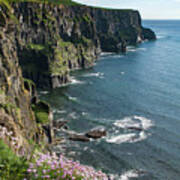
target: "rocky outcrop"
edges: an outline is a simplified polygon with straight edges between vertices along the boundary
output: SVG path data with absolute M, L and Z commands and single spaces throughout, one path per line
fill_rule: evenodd
M 107 135 L 107 133 L 105 129 L 105 128 L 98 127 L 96 128 L 91 130 L 84 135 L 89 138 L 98 139 L 103 137 Z
M 155 35 L 151 30 L 143 28 L 141 24 L 141 19 L 139 14 L 137 11 L 129 10 L 115 10 L 101 9 L 78 5 L 76 6 L 69 6 L 61 5 L 24 2 L 25 3 L 19 3 L 13 4 L 14 13 L 19 23 L 16 28 L 16 40 L 19 62 L 22 68 L 24 77 L 28 78 L 34 81 L 39 88 L 55 88 L 63 85 L 70 81 L 69 72 L 76 69 L 83 68 L 87 68 L 93 66 L 96 59 L 101 51 L 110 52 L 126 52 L 126 46 L 141 42 L 146 39 L 150 40 L 155 39 Z
M 88 142 L 90 141 L 90 139 L 84 135 L 78 134 L 71 134 L 69 138 L 69 140 L 75 141 Z

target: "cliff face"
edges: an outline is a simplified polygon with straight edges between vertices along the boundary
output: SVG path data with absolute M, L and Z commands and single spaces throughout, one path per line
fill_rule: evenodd
M 23 78 L 20 66 L 18 60 L 18 49 L 16 45 L 16 37 L 15 30 L 16 26 L 14 22 L 10 16 L 10 12 L 7 8 L 3 6 L 0 12 L 0 74 L 0 126 L 7 129 L 12 134 L 10 135 L 18 140 L 16 146 L 12 143 L 13 139 L 9 138 L 5 139 L 6 143 L 14 149 L 18 154 L 27 153 L 32 149 L 29 142 L 33 141 L 37 143 L 43 141 L 48 141 L 48 137 L 46 135 L 46 130 L 41 125 L 37 123 L 36 118 L 36 113 L 32 109 L 32 105 L 37 106 L 38 104 L 36 94 L 35 85 L 29 80 Z M 51 110 L 46 114 L 49 116 Z M 0 133 L 0 138 L 4 137 Z
M 66 83 L 69 81 L 69 71 L 72 69 L 91 67 L 100 51 L 100 44 L 96 32 L 96 28 L 91 16 L 85 8 L 79 7 L 65 7 L 62 5 L 58 6 L 48 4 L 45 5 L 37 3 L 21 3 L 14 5 L 15 14 L 19 22 L 19 31 L 16 36 L 18 51 L 18 55 L 23 71 L 24 76 L 30 78 L 36 83 L 38 87 L 50 87 L 54 88 Z
M 142 27 L 140 15 L 138 11 L 128 10 L 119 10 L 97 9 L 92 9 L 93 15 L 95 22 L 96 26 L 97 34 L 100 40 L 101 50 L 107 52 L 122 52 L 126 51 L 126 46 L 129 45 L 134 45 L 143 41 L 147 39 L 147 40 L 151 40 L 156 38 L 154 32 L 152 32 L 149 28 L 148 30 Z
M 18 30 L 16 36 L 16 40 L 18 51 L 18 58 L 23 71 L 24 76 L 33 80 L 39 88 L 48 87 L 53 88 L 58 87 L 66 83 L 70 80 L 69 76 L 69 72 L 74 69 L 91 67 L 101 51 L 110 52 L 126 52 L 126 46 L 138 43 L 146 39 L 155 39 L 155 35 L 151 30 L 142 28 L 140 14 L 136 11 L 128 10 L 115 10 L 99 9 L 83 6 L 70 6 L 46 4 L 46 5 L 35 3 L 18 3 L 13 6 L 15 15 L 19 22 L 17 26 Z

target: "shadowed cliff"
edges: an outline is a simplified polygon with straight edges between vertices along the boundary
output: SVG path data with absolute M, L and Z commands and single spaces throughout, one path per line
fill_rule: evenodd
M 25 3 L 17 3 L 13 5 L 15 15 L 18 21 L 16 39 L 19 61 L 23 71 L 24 76 L 33 80 L 39 88 L 47 87 L 52 88 L 61 86 L 70 81 L 69 72 L 76 69 L 93 67 L 94 63 L 101 51 L 110 52 L 126 52 L 126 45 L 133 45 L 141 42 L 145 40 L 151 40 L 156 38 L 154 33 L 149 29 L 142 28 L 141 19 L 138 11 L 128 10 L 115 10 L 101 9 L 78 5 L 74 6 L 67 6 L 62 4 L 58 5 L 54 4 L 44 4 L 27 2 Z

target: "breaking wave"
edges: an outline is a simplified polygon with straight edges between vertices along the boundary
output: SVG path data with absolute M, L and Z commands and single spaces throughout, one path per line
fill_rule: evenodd
M 128 131 L 127 133 L 123 134 L 116 134 L 117 132 L 119 133 L 119 131 L 115 131 L 115 134 L 111 135 L 105 140 L 109 143 L 121 144 L 122 143 L 135 143 L 146 139 L 146 138 L 151 134 L 146 131 L 153 126 L 153 122 L 150 120 L 144 117 L 138 116 L 133 116 L 131 117 L 125 117 L 124 119 L 116 121 L 113 125 L 118 128 L 125 129 L 129 130 Z

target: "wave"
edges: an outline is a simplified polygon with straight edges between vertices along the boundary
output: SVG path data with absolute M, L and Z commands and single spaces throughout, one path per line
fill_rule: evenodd
M 68 116 L 73 119 L 77 119 L 78 117 L 76 112 L 73 112 L 68 115 Z
M 139 176 L 139 172 L 136 170 L 130 170 L 125 172 L 120 176 L 120 180 L 129 180 L 129 178 L 138 178 Z
M 49 91 L 40 91 L 39 93 L 43 95 L 45 95 L 49 93 Z
M 89 73 L 82 76 L 84 77 L 95 77 L 104 78 L 104 73 L 98 72 L 96 73 Z
M 80 80 L 74 79 L 76 78 L 72 76 L 70 80 L 70 84 L 84 84 L 84 82 L 82 81 L 78 81 Z
M 116 121 L 113 125 L 116 127 L 129 130 L 128 131 L 128 133 L 118 135 L 116 134 L 118 131 L 116 130 L 112 133 L 115 133 L 106 138 L 106 141 L 109 143 L 121 144 L 122 143 L 135 143 L 147 139 L 149 135 L 152 135 L 146 131 L 153 126 L 153 122 L 150 120 L 144 117 L 138 116 L 133 116 L 131 117 L 125 117 L 124 119 Z M 114 135 L 115 134 L 117 135 Z
M 77 98 L 76 97 L 68 96 L 68 99 L 72 101 L 77 101 Z
M 146 51 L 148 49 L 144 48 L 139 48 L 141 47 L 137 48 L 133 46 L 127 46 L 127 52 L 131 52 L 142 51 Z
M 138 49 L 133 46 L 127 46 L 127 51 L 130 52 L 136 52 L 137 50 Z
M 101 52 L 100 56 L 106 56 L 114 54 L 114 52 Z
M 82 114 L 81 112 L 82 116 L 87 116 L 89 114 L 86 112 L 82 112 Z
M 68 111 L 63 110 L 59 110 L 55 109 L 54 108 L 53 113 L 64 114 Z
M 148 49 L 144 48 L 139 48 L 136 50 L 145 51 Z
M 112 143 L 119 144 L 127 142 L 132 142 L 132 141 L 136 136 L 136 134 L 135 133 L 131 133 L 129 134 L 125 134 L 111 137 L 106 140 L 108 143 Z
M 152 121 L 144 117 L 138 116 L 134 115 L 136 116 L 125 117 L 125 118 L 121 120 L 117 120 L 114 124 L 116 126 L 122 128 L 127 128 L 127 129 L 132 127 L 137 128 L 143 128 L 141 129 L 146 130 L 150 128 L 154 125 Z
M 140 134 L 132 133 L 125 134 L 114 136 L 111 137 L 106 139 L 106 142 L 111 143 L 117 144 L 128 143 L 134 143 L 139 142 L 145 140 L 148 136 L 150 134 L 146 134 L 143 130 L 142 132 L 138 133 Z
M 110 58 L 123 58 L 124 56 L 125 55 L 115 54 L 117 55 L 114 55 Z
M 163 39 L 167 37 L 164 35 L 157 35 L 157 39 Z

